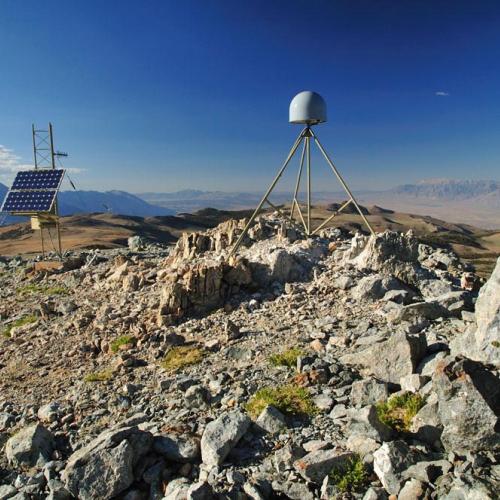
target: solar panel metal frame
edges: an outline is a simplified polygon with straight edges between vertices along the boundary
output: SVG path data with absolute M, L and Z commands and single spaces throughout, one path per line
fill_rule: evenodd
M 54 205 L 57 193 L 57 190 L 52 189 L 50 190 L 22 191 L 20 190 L 8 192 L 3 203 L 1 211 L 5 211 L 13 214 L 32 213 L 49 213 Z M 21 205 L 18 209 L 14 204 Z
M 0 212 L 8 212 L 14 214 L 20 214 L 49 213 L 53 208 L 56 197 L 58 193 L 66 170 L 64 169 L 32 169 L 18 172 L 11 188 L 7 193 L 0 208 Z M 54 192 L 49 208 L 46 210 L 29 210 L 29 209 L 13 211 L 5 208 L 10 195 L 23 193 L 28 194 L 33 193 L 41 193 L 44 192 Z M 43 179 L 45 177 L 55 177 L 54 181 L 57 179 L 57 183 L 48 187 L 39 187 L 21 188 L 15 187 L 17 182 L 19 182 L 19 177 L 25 177 L 29 178 L 29 173 L 37 173 L 32 177 L 38 177 Z M 45 172 L 50 173 L 52 175 L 45 174 Z
M 11 191 L 40 190 L 44 190 L 59 189 L 63 179 L 65 171 L 64 169 L 33 169 L 18 172 L 11 187 Z

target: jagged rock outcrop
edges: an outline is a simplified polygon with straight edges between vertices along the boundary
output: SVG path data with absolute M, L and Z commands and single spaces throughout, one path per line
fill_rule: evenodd
M 269 286 L 273 283 L 284 283 L 292 281 L 302 281 L 307 277 L 311 267 L 326 255 L 327 248 L 325 243 L 303 240 L 291 243 L 296 237 L 291 238 L 288 232 L 284 230 L 282 224 L 272 223 L 262 218 L 249 233 L 249 238 L 256 243 L 249 248 L 242 247 L 239 256 L 229 256 L 228 249 L 234 242 L 235 236 L 241 229 L 241 222 L 231 220 L 203 233 L 184 234 L 165 263 L 169 268 L 169 272 L 163 273 L 165 284 L 162 290 L 158 315 L 158 325 L 171 324 L 176 320 L 187 315 L 204 313 L 221 306 L 233 295 L 242 289 L 253 290 Z
M 450 345 L 453 354 L 458 355 L 463 355 L 475 360 L 493 364 L 500 369 L 500 258 L 498 258 L 496 266 L 490 278 L 481 289 L 475 305 L 476 328 L 470 328 L 467 332 L 453 340 Z
M 419 243 L 412 231 L 405 234 L 388 231 L 384 233 L 373 235 L 368 238 L 363 249 L 359 251 L 363 241 L 359 239 L 353 240 L 351 251 L 346 254 L 346 260 L 361 270 L 370 270 L 393 276 L 405 283 L 417 286 L 420 279 L 427 277 L 428 273 L 419 265 Z
M 250 268 L 244 259 L 234 258 L 229 263 L 212 261 L 196 263 L 191 266 L 179 267 L 176 273 L 169 274 L 167 282 L 162 289 L 158 314 L 158 321 L 160 325 L 170 323 L 190 313 L 202 313 L 223 305 L 230 295 L 244 285 L 251 285 L 252 279 Z

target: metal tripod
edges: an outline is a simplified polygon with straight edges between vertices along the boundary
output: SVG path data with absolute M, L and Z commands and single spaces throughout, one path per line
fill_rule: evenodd
M 317 233 L 350 204 L 353 204 L 371 233 L 376 234 L 361 210 L 352 193 L 310 126 L 306 126 L 300 133 L 292 147 L 285 161 L 257 207 L 231 250 L 231 255 L 237 251 L 253 222 L 265 203 L 277 211 L 277 207 L 269 201 L 269 197 L 281 177 L 298 149 L 301 143 L 303 143 L 299 169 L 290 210 L 289 221 L 293 221 L 296 208 L 307 237 Z M 346 192 L 349 198 L 342 206 L 329 217 L 320 224 L 317 228 L 313 229 L 311 223 L 311 158 L 310 151 L 311 138 L 312 138 L 328 164 Z M 306 159 L 307 207 L 306 218 L 305 220 L 297 198 L 301 182 L 304 164 Z

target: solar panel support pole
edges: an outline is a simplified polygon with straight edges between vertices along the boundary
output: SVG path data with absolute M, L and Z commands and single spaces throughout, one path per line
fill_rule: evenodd
M 34 159 L 35 169 L 38 169 L 37 148 L 36 145 L 36 135 L 35 126 L 36 125 L 32 124 L 32 137 L 33 147 Z
M 50 146 L 51 160 L 51 164 L 53 171 L 55 168 L 55 154 L 54 150 L 53 133 L 52 125 L 49 121 L 49 132 Z

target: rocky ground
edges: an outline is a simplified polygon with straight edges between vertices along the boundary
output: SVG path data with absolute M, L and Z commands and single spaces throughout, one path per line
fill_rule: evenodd
M 462 499 L 495 499 L 500 488 L 500 262 L 486 285 L 452 253 L 422 244 L 410 233 L 386 232 L 370 238 L 332 228 L 311 240 L 271 215 L 259 220 L 236 257 L 228 252 L 242 228 L 242 221 L 231 220 L 205 232 L 185 234 L 173 249 L 130 238 L 129 248 L 73 253 L 61 269 L 50 269 L 18 257 L 0 260 L 0 499 L 152 499 L 267 498 Z

